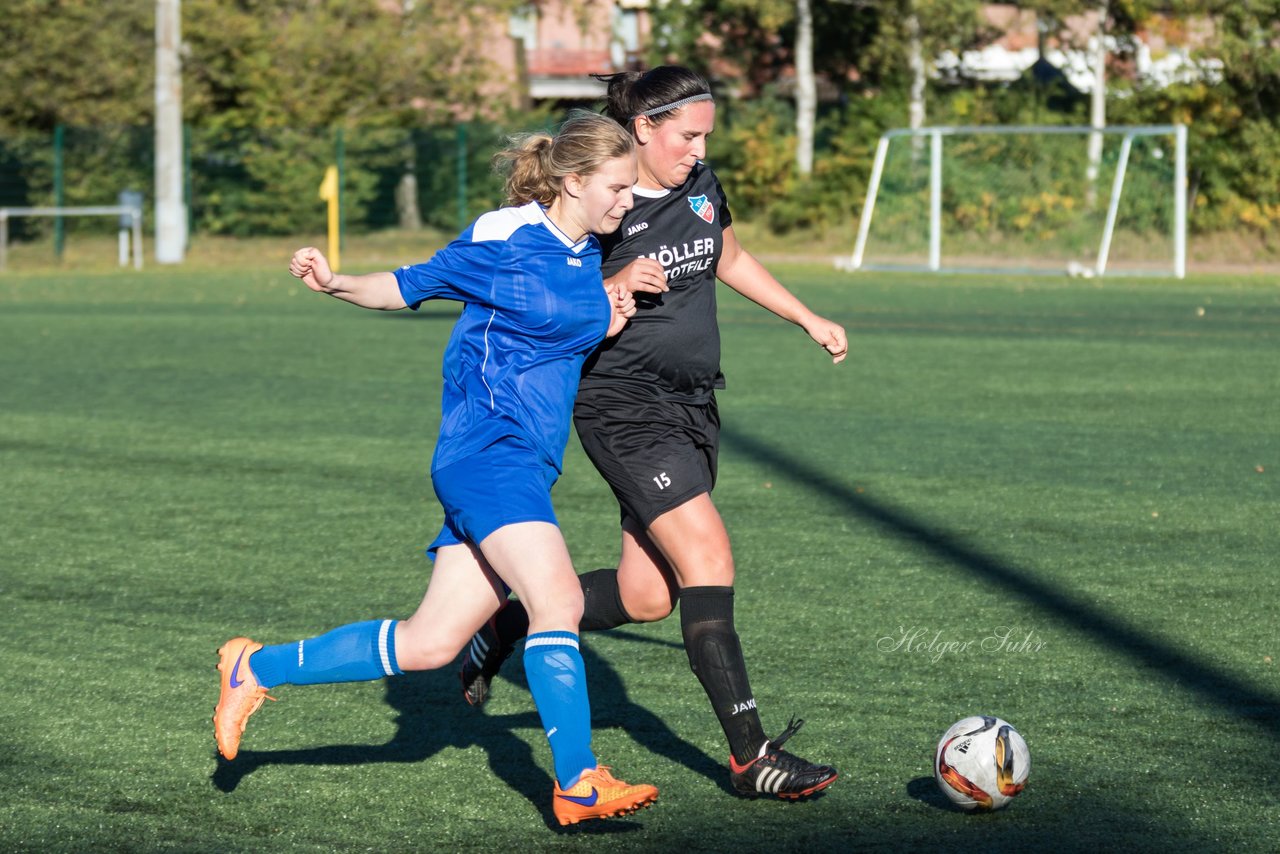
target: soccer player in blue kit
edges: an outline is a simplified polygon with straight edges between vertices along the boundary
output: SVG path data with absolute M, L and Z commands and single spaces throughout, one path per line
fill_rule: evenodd
M 623 514 L 620 564 L 580 575 L 585 598 L 582 630 L 603 630 L 630 623 L 664 619 L 678 605 L 688 663 L 702 685 L 728 741 L 730 784 L 739 794 L 794 799 L 818 793 L 837 779 L 836 768 L 806 760 L 781 748 L 804 721 L 793 721 L 774 739 L 765 735 L 748 679 L 742 647 L 734 623 L 735 566 L 726 528 L 710 496 L 716 477 L 720 420 L 714 393 L 724 387 L 716 311 L 716 279 L 766 309 L 796 324 L 837 363 L 845 358 L 848 342 L 843 327 L 812 312 L 738 243 L 721 183 L 702 160 L 715 123 L 715 104 L 707 81 L 686 67 L 666 66 L 608 76 L 606 112 L 636 137 L 639 173 L 634 206 L 616 232 L 602 237 L 605 283 L 636 292 L 637 312 L 622 334 L 603 343 L 585 365 L 573 419 L 584 449 L 615 494 Z M 512 601 L 477 634 L 460 670 L 464 696 L 473 706 L 485 702 L 492 678 L 524 632 L 527 603 Z
M 657 788 L 618 781 L 592 754 L 589 701 L 577 635 L 584 599 L 549 497 L 560 473 L 582 362 L 606 336 L 616 334 L 635 311 L 634 300 L 626 289 L 604 287 L 597 235 L 615 231 L 633 202 L 631 191 L 637 177 L 632 136 L 609 118 L 584 114 L 567 121 L 557 135 L 536 134 L 498 156 L 508 165 L 507 206 L 484 215 L 426 263 L 360 276 L 334 274 L 321 251 L 308 247 L 295 252 L 289 270 L 311 289 L 372 310 L 416 309 L 425 299 L 444 298 L 465 303 L 444 353 L 442 419 L 431 467 L 433 486 L 444 509 L 444 527 L 429 548 L 435 564 L 423 602 L 408 620 L 381 619 L 345 625 L 314 638 L 269 647 L 240 636 L 220 647 L 221 694 L 214 715 L 216 745 L 227 761 L 235 758 L 246 723 L 275 686 L 371 680 L 448 665 L 513 590 L 529 610 L 529 634 L 523 658 L 529 685 L 550 744 L 555 770 L 553 810 L 561 825 L 632 812 L 655 802 Z

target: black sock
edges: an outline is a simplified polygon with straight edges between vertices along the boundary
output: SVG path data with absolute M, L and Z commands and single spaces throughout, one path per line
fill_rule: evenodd
M 578 577 L 584 593 L 584 611 L 580 626 L 580 631 L 597 631 L 609 629 L 634 622 L 623 606 L 617 580 L 617 569 L 607 568 L 584 573 Z
M 607 568 L 585 573 L 578 577 L 584 593 L 584 612 L 579 631 L 596 631 L 609 629 L 634 622 L 624 609 L 617 581 L 617 569 Z M 528 634 L 529 622 L 527 611 L 519 600 L 511 600 L 499 611 L 495 619 L 495 625 L 499 640 L 503 646 L 511 647 Z
M 494 619 L 494 623 L 501 647 L 513 647 L 519 641 L 528 635 L 529 619 L 524 605 L 518 600 L 510 600 L 497 614 Z
M 682 633 L 691 668 L 704 688 L 728 740 L 733 756 L 740 765 L 755 758 L 766 740 L 749 683 L 739 638 L 734 628 L 733 613 L 733 588 L 724 586 L 685 587 L 680 593 Z

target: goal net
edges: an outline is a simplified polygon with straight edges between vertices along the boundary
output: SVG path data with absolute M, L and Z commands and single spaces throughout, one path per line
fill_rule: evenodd
M 880 138 L 852 256 L 837 262 L 844 269 L 955 272 L 1004 272 L 1094 275 L 1186 275 L 1186 129 L 1180 125 L 1161 126 L 1001 126 L 939 127 L 893 130 Z

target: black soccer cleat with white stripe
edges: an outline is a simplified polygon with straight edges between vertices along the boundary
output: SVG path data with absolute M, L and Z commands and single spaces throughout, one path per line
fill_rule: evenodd
M 505 661 L 513 653 L 514 645 L 504 646 L 499 638 L 494 622 L 490 620 L 474 635 L 463 659 L 459 674 L 464 698 L 472 707 L 478 707 L 487 700 L 491 683 Z
M 730 757 L 731 783 L 737 793 L 747 797 L 772 796 L 793 800 L 815 794 L 833 783 L 839 774 L 832 766 L 814 764 L 781 749 L 783 744 L 800 729 L 804 721 L 793 718 L 781 735 L 765 743 L 756 759 L 740 766 L 734 757 Z

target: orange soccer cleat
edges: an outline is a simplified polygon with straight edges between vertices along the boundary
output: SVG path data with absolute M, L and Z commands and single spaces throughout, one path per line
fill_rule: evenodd
M 613 777 L 605 765 L 583 772 L 577 783 L 567 790 L 561 790 L 557 782 L 554 792 L 554 812 L 561 825 L 575 824 L 583 820 L 628 815 L 653 804 L 658 796 L 658 789 L 651 785 L 630 785 Z
M 237 637 L 225 643 L 218 651 L 220 658 L 217 668 L 221 673 L 221 693 L 213 718 L 216 742 L 219 751 L 228 761 L 236 758 L 240 741 L 249 717 L 259 709 L 265 699 L 276 699 L 267 695 L 267 689 L 260 686 L 248 664 L 249 657 L 264 646 L 247 638 Z

